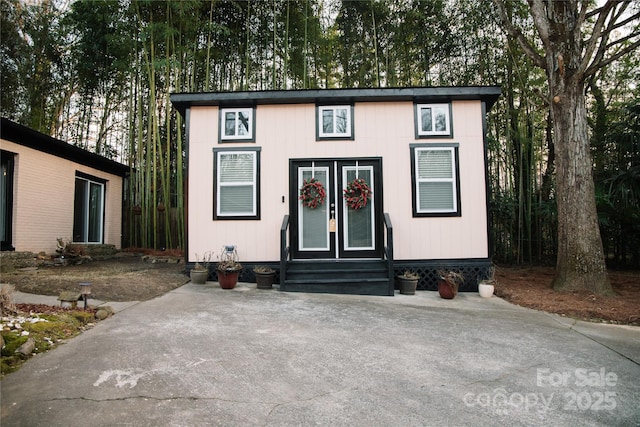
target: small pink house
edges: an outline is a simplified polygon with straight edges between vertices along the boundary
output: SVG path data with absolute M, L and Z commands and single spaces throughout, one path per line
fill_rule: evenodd
M 499 87 L 439 87 L 417 88 L 343 89 L 172 94 L 172 104 L 186 118 L 187 146 L 187 266 L 192 266 L 198 254 L 218 250 L 225 245 L 234 245 L 245 268 L 241 280 L 254 281 L 252 266 L 266 264 L 278 270 L 281 290 L 294 291 L 394 295 L 394 276 L 408 268 L 421 274 L 419 289 L 435 289 L 437 269 L 453 267 L 464 272 L 467 279 L 461 290 L 473 290 L 492 263 L 489 256 L 485 116 L 500 95 Z
M 2 117 L 0 130 L 1 156 L 0 191 L 0 234 L 3 250 L 55 253 L 57 238 L 88 245 L 107 244 L 120 248 L 122 233 L 122 208 L 124 181 L 129 172 L 129 167 L 36 131 Z

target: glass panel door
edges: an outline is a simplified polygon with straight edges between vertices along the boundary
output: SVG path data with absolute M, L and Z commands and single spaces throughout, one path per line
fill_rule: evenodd
M 360 207 L 350 207 L 348 201 L 344 198 L 343 209 L 344 226 L 343 231 L 343 248 L 345 251 L 368 250 L 373 250 L 375 239 L 374 210 L 375 196 L 373 178 L 373 166 L 342 166 L 343 194 L 349 183 L 354 183 L 354 180 L 363 180 L 372 192 L 369 199 L 362 198 L 364 206 Z
M 97 243 L 101 242 L 102 238 L 102 224 L 103 202 L 103 185 L 91 182 L 89 189 L 89 204 L 88 209 L 89 213 L 88 222 L 88 242 Z
M 335 257 L 335 242 L 329 226 L 331 215 L 331 205 L 333 201 L 333 175 L 332 164 L 312 162 L 311 166 L 297 166 L 297 186 L 296 190 L 297 206 L 297 223 L 298 247 L 297 255 L 301 258 L 330 258 Z M 324 201 L 316 206 L 309 206 L 300 199 L 300 189 L 314 178 L 322 185 L 324 192 Z M 315 196 L 317 190 L 313 189 L 309 191 Z
M 1 241 L 0 251 L 13 250 L 12 242 L 13 204 L 13 197 L 14 187 L 13 183 L 14 169 L 14 154 L 1 149 L 0 154 L 0 243 Z
M 291 227 L 292 257 L 299 259 L 372 258 L 381 257 L 382 244 L 381 239 L 382 234 L 381 189 L 380 181 L 381 159 L 366 159 L 358 160 L 344 159 L 346 160 L 296 161 L 292 162 L 290 195 L 291 199 Z M 324 202 L 314 207 L 305 205 L 300 198 L 300 189 L 314 177 L 322 184 L 326 195 Z M 350 205 L 345 197 L 344 192 L 348 185 L 356 179 L 362 179 L 371 192 L 365 203 L 358 206 Z
M 75 182 L 74 211 L 73 234 L 73 241 L 79 243 L 101 243 L 103 238 L 104 202 L 104 184 L 95 182 L 82 178 L 76 177 Z
M 381 159 L 349 159 L 337 161 L 339 180 L 338 184 L 340 189 L 338 222 L 339 226 L 339 258 L 377 258 L 382 256 L 382 234 L 381 183 Z M 370 192 L 368 197 L 362 198 L 356 203 L 357 199 L 350 200 L 345 191 L 350 184 L 356 187 L 364 183 Z M 361 191 L 356 191 L 355 195 L 361 194 Z

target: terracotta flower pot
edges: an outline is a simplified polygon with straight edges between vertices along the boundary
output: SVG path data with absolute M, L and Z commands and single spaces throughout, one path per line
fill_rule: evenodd
M 458 285 L 453 285 L 443 280 L 438 280 L 438 291 L 441 298 L 446 299 L 453 299 L 457 295 L 458 289 Z
M 221 288 L 224 289 L 231 289 L 235 288 L 239 278 L 240 270 L 232 271 L 223 271 L 217 270 L 218 281 Z

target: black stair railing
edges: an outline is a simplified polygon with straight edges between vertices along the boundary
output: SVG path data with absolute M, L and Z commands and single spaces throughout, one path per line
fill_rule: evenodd
M 388 213 L 384 213 L 384 224 L 386 231 L 386 239 L 385 237 L 383 256 L 387 261 L 387 265 L 389 281 L 389 295 L 394 295 L 394 270 L 393 263 L 394 265 L 393 244 L 393 227 Z
M 386 259 L 387 263 L 387 273 L 389 280 L 389 295 L 394 295 L 394 278 L 393 232 L 393 228 L 389 213 L 384 213 L 385 238 L 383 254 L 383 259 Z M 284 215 L 280 231 L 280 281 L 281 287 L 285 285 L 286 277 L 287 262 L 290 257 L 290 247 L 288 244 L 288 230 L 290 223 L 290 215 Z
M 283 219 L 280 232 L 280 283 L 281 287 L 284 287 L 286 278 L 286 265 L 289 258 L 290 252 L 290 247 L 287 243 L 288 229 L 290 221 L 290 217 L 287 213 Z

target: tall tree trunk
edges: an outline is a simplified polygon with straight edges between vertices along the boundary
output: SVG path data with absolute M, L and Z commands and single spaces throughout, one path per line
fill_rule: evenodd
M 606 294 L 613 294 L 607 273 L 604 252 L 598 224 L 585 102 L 585 79 L 612 62 L 635 51 L 640 45 L 640 31 L 635 27 L 627 33 L 618 30 L 626 24 L 640 20 L 640 11 L 627 9 L 631 3 L 608 0 L 589 12 L 592 3 L 570 0 L 550 2 L 541 0 L 528 0 L 529 10 L 536 29 L 537 40 L 529 40 L 513 20 L 505 0 L 493 0 L 506 32 L 520 44 L 524 52 L 536 65 L 544 70 L 547 76 L 555 142 L 558 221 L 558 249 L 556 274 L 552 286 L 557 290 L 576 290 Z
M 108 150 L 107 146 L 106 137 L 108 129 L 107 122 L 109 117 L 110 111 L 110 106 L 112 90 L 110 88 L 105 90 L 105 98 L 104 100 L 102 114 L 99 127 L 97 134 L 96 142 L 95 153 L 102 155 L 106 154 Z M 103 149 L 103 145 L 105 146 Z
M 555 3 L 549 11 L 551 20 L 534 9 L 533 14 L 539 33 L 546 34 L 545 69 L 547 75 L 556 153 L 556 183 L 558 219 L 558 247 L 556 273 L 552 283 L 554 290 L 586 290 L 602 294 L 613 294 L 608 277 L 597 214 L 588 129 L 587 114 L 585 103 L 585 73 L 582 67 L 583 41 L 579 23 L 579 13 L 570 3 Z
M 209 91 L 210 81 L 210 72 L 211 64 L 210 66 L 211 43 L 211 35 L 213 27 L 213 19 L 214 1 L 212 0 L 210 4 L 209 17 L 207 33 L 206 57 L 205 70 L 205 85 L 204 89 L 206 93 Z
M 373 36 L 374 50 L 374 58 L 376 70 L 376 77 L 375 75 L 377 87 L 381 87 L 380 67 L 378 55 L 378 38 L 376 24 L 374 4 L 373 0 L 372 0 L 370 4 L 371 9 L 372 23 Z
M 612 293 L 611 286 L 608 278 L 603 249 L 597 217 L 594 183 L 592 175 L 592 162 L 587 127 L 587 114 L 585 103 L 583 79 L 563 78 L 558 73 L 552 72 L 549 76 L 549 85 L 552 96 L 552 114 L 554 126 L 558 220 L 558 249 L 556 275 L 553 281 L 553 288 L 557 290 L 589 290 L 603 294 Z

